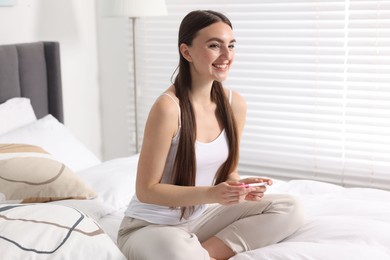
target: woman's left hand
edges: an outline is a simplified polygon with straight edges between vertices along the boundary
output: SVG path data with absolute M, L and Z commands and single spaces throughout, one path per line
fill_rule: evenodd
M 245 196 L 245 200 L 252 201 L 258 201 L 262 199 L 267 188 L 266 186 L 271 185 L 272 185 L 272 181 L 271 179 L 255 177 L 251 177 L 249 178 L 241 179 L 240 182 L 243 183 L 247 184 L 256 183 L 267 183 L 267 185 L 265 186 L 255 187 L 255 191 L 254 189 L 253 191 L 254 187 L 251 187 L 252 191 L 251 191 Z

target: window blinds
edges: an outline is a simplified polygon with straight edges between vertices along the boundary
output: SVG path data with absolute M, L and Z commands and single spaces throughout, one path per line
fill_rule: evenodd
M 367 179 L 375 186 L 390 188 L 390 1 L 364 1 L 350 0 L 347 34 L 348 42 L 347 48 L 346 77 L 347 86 L 344 92 L 346 101 L 344 120 L 344 143 L 345 162 L 344 171 L 348 182 L 355 181 L 360 182 Z
M 190 1 L 166 0 L 169 15 L 165 17 L 139 19 L 136 30 L 138 86 L 139 99 L 138 120 L 140 124 L 139 143 L 142 143 L 142 134 L 147 115 L 153 102 L 171 83 L 171 77 L 178 63 L 177 34 L 180 22 L 186 13 L 195 9 L 212 9 L 225 13 L 232 21 L 237 42 L 235 62 L 225 86 L 240 92 L 248 103 L 247 121 L 241 144 L 239 169 L 242 174 L 269 176 L 279 178 L 301 178 L 327 181 L 345 185 L 360 185 L 390 189 L 390 1 L 334 0 L 253 0 L 231 1 Z

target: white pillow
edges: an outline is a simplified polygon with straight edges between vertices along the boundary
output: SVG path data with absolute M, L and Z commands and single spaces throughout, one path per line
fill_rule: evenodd
M 139 154 L 128 157 L 118 158 L 103 162 L 102 164 L 86 169 L 77 173 L 78 176 L 90 187 L 98 194 L 97 198 L 117 209 L 125 209 L 135 192 L 135 187 L 137 168 Z
M 13 98 L 8 100 L 4 103 L 0 104 L 0 135 L 10 131 L 27 124 L 31 123 L 37 119 L 34 112 L 31 104 L 30 99 L 17 97 L 18 98 Z
M 107 234 L 102 229 L 99 224 L 90 217 L 77 209 L 65 206 L 42 203 L 40 204 L 18 204 L 14 205 L 10 204 L 0 205 L 1 214 L 4 218 L 0 223 L 1 236 L 0 245 L 1 259 L 34 259 L 47 260 L 52 259 L 71 260 L 75 259 L 114 260 L 126 260 L 126 258 Z M 21 221 L 25 219 L 29 221 Z
M 41 147 L 53 156 L 57 160 L 63 163 L 75 172 L 101 163 L 101 161 L 79 141 L 75 138 L 67 128 L 51 115 L 48 115 L 32 123 L 19 128 L 2 135 L 0 135 L 0 143 L 20 143 L 34 145 Z
M 51 155 L 41 148 L 36 146 L 23 144 L 0 144 L 0 189 L 6 196 L 7 200 L 22 200 L 22 203 L 36 203 L 73 198 L 74 199 L 90 199 L 98 196 L 95 192 L 85 185 L 85 183 L 72 171 L 61 162 L 54 160 Z

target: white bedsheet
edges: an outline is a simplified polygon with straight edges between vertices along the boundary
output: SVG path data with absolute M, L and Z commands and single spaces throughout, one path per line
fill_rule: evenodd
M 339 186 L 321 182 L 304 180 L 296 180 L 287 182 L 277 181 L 275 187 L 270 187 L 268 193 L 289 193 L 298 196 L 303 203 L 306 215 L 306 222 L 297 232 L 280 243 L 249 252 L 239 254 L 231 259 L 270 259 L 274 260 L 303 259 L 320 259 L 329 260 L 346 259 L 350 260 L 367 259 L 383 260 L 390 259 L 390 192 L 380 190 L 364 188 L 344 188 Z
M 293 194 L 299 197 L 304 206 L 306 218 L 305 224 L 294 234 L 277 244 L 236 255 L 232 260 L 257 259 L 285 260 L 294 259 L 358 260 L 363 259 L 390 260 L 390 191 L 367 188 L 345 188 L 340 186 L 318 181 L 302 180 L 283 181 L 275 180 L 274 185 L 268 188 L 268 193 L 286 193 Z M 80 177 L 87 176 L 86 181 L 93 176 L 92 171 L 97 171 L 100 179 L 102 174 L 99 168 L 104 167 L 105 176 L 111 180 L 102 186 L 102 182 L 96 182 L 95 189 L 98 194 L 100 193 L 111 199 L 120 196 L 131 197 L 134 192 L 136 158 L 123 158 L 110 161 L 80 173 Z M 101 217 L 98 221 L 107 234 L 115 241 L 119 225 L 122 219 L 125 208 L 122 204 L 121 207 L 111 211 Z M 116 194 L 106 196 L 109 190 Z M 116 176 L 119 181 L 115 182 L 111 176 Z M 96 190 L 104 187 L 102 191 Z M 90 179 L 88 183 L 94 183 Z

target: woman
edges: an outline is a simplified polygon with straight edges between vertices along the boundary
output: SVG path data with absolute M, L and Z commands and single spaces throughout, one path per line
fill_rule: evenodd
M 237 171 L 239 142 L 244 127 L 246 115 L 246 104 L 242 97 L 237 93 L 224 88 L 221 82 L 225 80 L 233 61 L 235 41 L 230 20 L 220 13 L 212 11 L 194 11 L 186 15 L 180 26 L 178 43 L 180 58 L 178 72 L 174 82 L 156 101 L 151 110 L 146 124 L 143 143 L 139 160 L 136 187 L 136 194 L 128 206 L 118 234 L 118 244 L 124 254 L 130 259 L 197 259 L 226 259 L 238 253 L 266 246 L 280 241 L 295 231 L 302 222 L 302 213 L 297 203 L 292 197 L 285 195 L 264 195 L 266 186 L 253 187 L 245 184 L 264 183 L 271 186 L 272 180 L 263 178 L 251 178 L 241 179 Z

